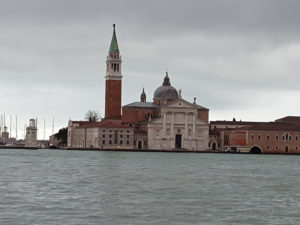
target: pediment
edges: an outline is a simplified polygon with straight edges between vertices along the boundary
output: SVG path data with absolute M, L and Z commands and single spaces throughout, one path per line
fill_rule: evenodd
M 169 104 L 164 107 L 169 108 L 193 108 L 197 109 L 198 107 L 198 105 L 196 104 L 191 103 L 181 98 L 177 100 L 176 101 Z

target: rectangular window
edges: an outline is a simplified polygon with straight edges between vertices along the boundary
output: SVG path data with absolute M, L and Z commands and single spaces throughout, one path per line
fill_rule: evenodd
M 254 135 L 251 136 L 252 140 L 254 140 Z
M 295 139 L 298 140 L 298 136 L 297 135 Z
M 267 140 L 271 139 L 270 138 L 270 136 L 267 136 Z
M 123 138 L 123 135 L 120 135 L 120 138 Z
M 261 137 L 259 134 L 258 138 L 260 141 L 260 137 Z
M 103 138 L 105 138 L 105 135 L 103 135 Z
M 278 138 L 280 137 L 276 136 L 276 140 L 280 139 Z
M 123 143 L 123 141 L 121 139 L 120 142 L 121 146 Z
M 129 145 L 129 141 L 127 139 L 127 145 Z
M 102 143 L 105 144 L 105 140 L 103 140 Z
M 112 135 L 109 135 L 109 138 L 112 138 Z
M 129 134 L 128 136 L 127 134 L 127 138 L 130 138 Z
M 112 144 L 112 142 L 113 141 L 109 140 L 109 144 Z
M 118 131 L 115 131 L 115 140 L 114 141 L 116 145 L 118 142 Z

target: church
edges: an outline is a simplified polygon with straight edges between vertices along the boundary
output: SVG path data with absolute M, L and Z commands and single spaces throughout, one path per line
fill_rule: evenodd
M 172 86 L 168 72 L 164 76 L 162 84 L 154 92 L 152 101 L 148 101 L 144 88 L 141 94 L 140 101 L 132 103 L 122 106 L 122 62 L 115 29 L 115 25 L 113 25 L 113 34 L 106 62 L 106 73 L 105 80 L 106 84 L 105 93 L 105 118 L 98 122 L 78 121 L 69 121 L 68 128 L 68 148 L 73 149 L 100 149 L 149 150 L 204 151 L 208 149 L 209 143 L 209 109 L 206 108 L 196 103 L 196 97 L 192 103 L 182 98 L 181 91 Z

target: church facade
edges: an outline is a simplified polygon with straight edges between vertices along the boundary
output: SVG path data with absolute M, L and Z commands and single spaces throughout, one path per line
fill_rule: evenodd
M 206 108 L 197 104 L 195 97 L 194 102 L 189 102 L 181 97 L 181 92 L 171 85 L 170 78 L 167 72 L 164 78 L 162 85 L 155 90 L 153 97 L 153 101 L 148 101 L 144 88 L 140 97 L 140 101 L 131 103 L 121 107 L 122 101 L 122 70 L 121 66 L 122 62 L 119 49 L 114 25 L 112 40 L 106 62 L 106 66 L 105 114 L 105 118 L 98 122 L 76 121 L 69 121 L 68 130 L 68 148 L 99 149 L 142 149 L 155 150 L 204 151 L 208 149 L 209 141 L 209 110 Z
M 194 103 L 194 104 L 188 102 L 182 98 L 178 98 L 178 99 L 171 103 L 160 108 L 160 114 L 161 116 L 152 120 L 148 124 L 148 140 L 150 149 L 176 149 L 199 150 L 206 150 L 208 145 L 208 124 L 205 120 L 201 120 L 201 117 L 199 117 L 199 113 L 202 109 L 202 107 Z

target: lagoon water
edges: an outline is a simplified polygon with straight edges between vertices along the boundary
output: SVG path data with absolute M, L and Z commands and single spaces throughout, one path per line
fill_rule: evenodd
M 50 150 L 11 150 L 0 149 L 0 225 L 10 224 L 14 225 L 23 224 L 73 224 L 136 225 L 145 224 L 149 225 L 220 224 L 300 224 L 300 156 L 276 155 L 203 154 L 190 153 L 114 152 L 71 151 Z

